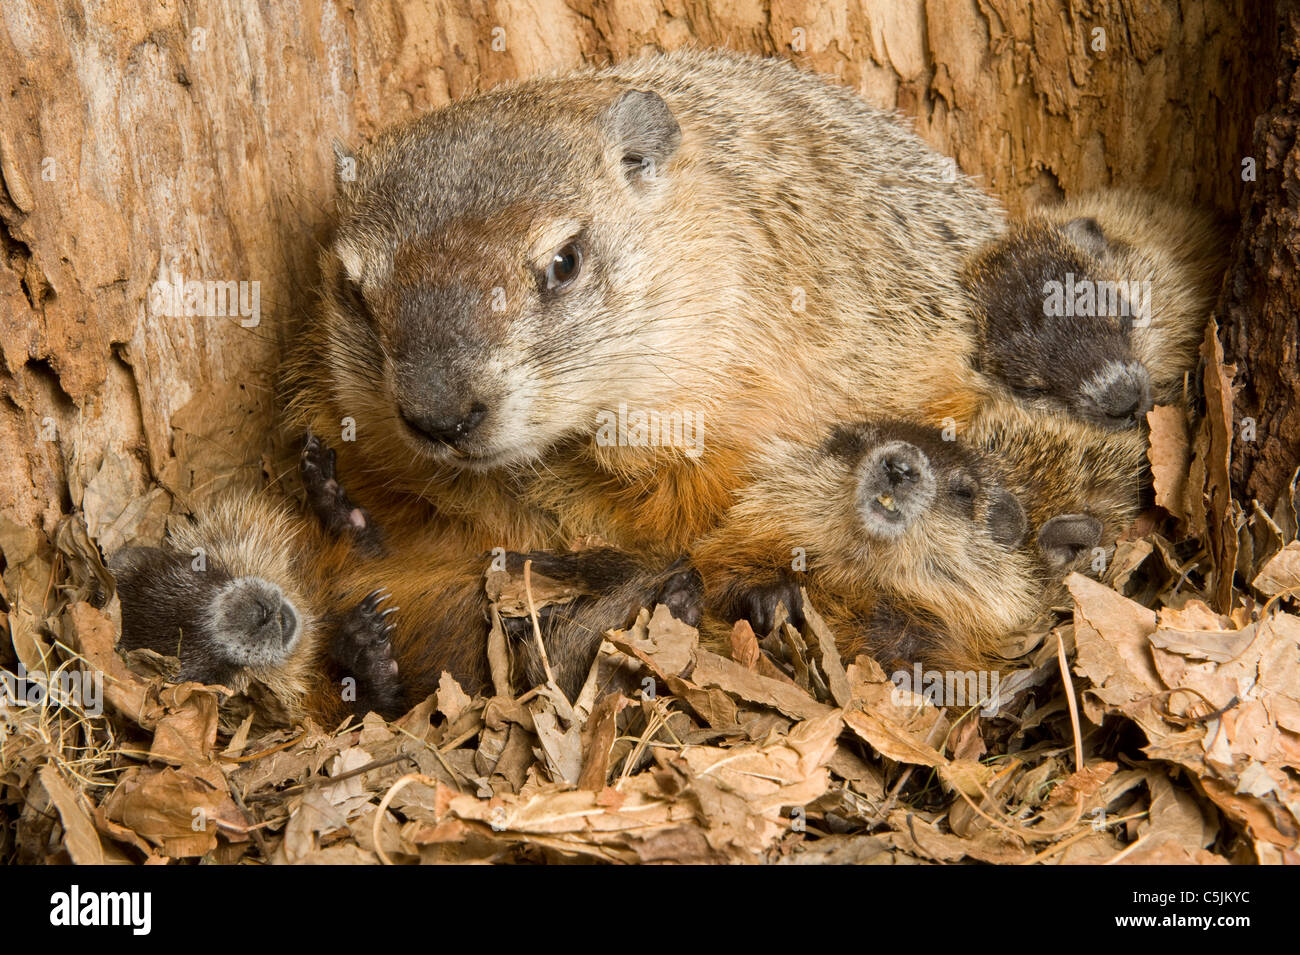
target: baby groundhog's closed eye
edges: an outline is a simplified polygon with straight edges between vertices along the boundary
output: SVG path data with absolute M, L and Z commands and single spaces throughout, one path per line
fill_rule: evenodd
M 1043 223 L 1024 224 L 986 245 L 973 256 L 964 271 L 963 282 L 969 294 L 977 325 L 976 366 L 1027 403 L 1070 413 L 1099 426 L 1112 429 L 1135 427 L 1153 404 L 1150 372 L 1135 353 L 1131 334 L 1135 320 L 1149 320 L 1150 297 L 1132 295 L 1134 277 L 1111 274 L 1109 251 L 1113 245 L 1094 218 L 1077 218 L 1059 226 Z

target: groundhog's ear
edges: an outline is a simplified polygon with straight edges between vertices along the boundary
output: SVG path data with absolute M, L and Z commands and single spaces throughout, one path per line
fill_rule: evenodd
M 1109 242 L 1100 225 L 1094 217 L 1079 217 L 1069 221 L 1064 225 L 1063 230 L 1072 241 L 1090 254 L 1101 256 L 1109 250 Z
M 172 557 L 169 553 L 157 547 L 140 546 L 123 548 L 114 553 L 108 562 L 108 568 L 115 578 L 118 590 L 135 588 L 137 582 L 152 569 L 161 571 Z
M 342 191 L 348 190 L 357 179 L 357 155 L 340 140 L 335 138 L 332 145 L 335 163 L 335 184 Z
M 1024 538 L 1027 528 L 1027 519 L 1023 508 L 1016 496 L 1005 490 L 998 490 L 994 494 L 990 505 L 987 522 L 992 537 L 997 543 L 1011 547 L 1018 545 Z
M 1037 546 L 1053 567 L 1062 568 L 1071 564 L 1083 553 L 1097 546 L 1100 542 L 1103 529 L 1101 522 L 1087 514 L 1057 515 L 1045 522 L 1038 532 Z
M 638 182 L 654 178 L 677 149 L 681 140 L 681 130 L 666 102 L 655 92 L 630 90 L 623 93 L 606 111 L 605 121 L 611 137 L 619 149 L 622 168 L 629 181 Z

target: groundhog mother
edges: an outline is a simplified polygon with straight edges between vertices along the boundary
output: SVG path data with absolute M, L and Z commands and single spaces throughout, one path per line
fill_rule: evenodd
M 808 439 L 838 421 L 881 415 L 963 424 L 981 397 L 968 361 L 973 338 L 957 276 L 962 259 L 1003 228 L 1000 208 L 913 134 L 851 94 L 781 62 L 722 53 L 682 52 L 515 85 L 466 99 L 383 133 L 354 155 L 340 148 L 337 223 L 323 259 L 324 299 L 289 361 L 290 417 L 337 447 L 348 490 L 387 527 L 416 528 L 446 541 L 446 559 L 417 569 L 446 610 L 429 638 L 473 637 L 483 626 L 480 598 L 484 550 L 565 547 L 582 538 L 672 558 L 720 521 L 757 453 L 775 436 Z

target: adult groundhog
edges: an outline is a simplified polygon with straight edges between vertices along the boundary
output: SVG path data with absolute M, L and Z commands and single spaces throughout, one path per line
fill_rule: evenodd
M 390 130 L 356 155 L 341 154 L 337 227 L 323 259 L 325 299 L 291 359 L 292 419 L 332 441 L 353 422 L 356 439 L 338 444 L 343 468 L 360 501 L 395 515 L 403 500 L 427 502 L 436 518 L 416 507 L 394 520 L 434 522 L 458 549 L 553 547 L 594 535 L 618 547 L 675 554 L 715 524 L 769 436 L 818 434 L 831 422 L 869 414 L 966 421 L 979 399 L 967 362 L 973 343 L 955 265 L 1002 227 L 998 205 L 890 116 L 786 63 L 726 53 L 679 52 L 571 75 L 532 80 L 472 97 Z

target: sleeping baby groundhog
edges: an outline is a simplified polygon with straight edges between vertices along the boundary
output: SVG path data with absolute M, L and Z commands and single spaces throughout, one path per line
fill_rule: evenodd
M 1154 403 L 1185 402 L 1184 377 L 1195 369 L 1196 355 L 1224 266 L 1219 234 L 1208 214 L 1143 194 L 1109 190 L 1033 211 L 1026 221 L 986 244 L 967 263 L 962 273 L 976 323 L 975 367 L 1023 401 L 1046 410 L 1063 409 L 1090 423 L 1109 428 L 1137 427 Z
M 146 648 L 181 660 L 175 679 L 225 685 L 238 694 L 263 687 L 292 721 L 309 713 L 332 725 L 352 710 L 398 716 L 406 706 L 390 641 L 395 625 L 389 618 L 397 606 L 383 607 L 391 594 L 362 579 L 382 576 L 377 562 L 385 544 L 365 509 L 354 507 L 332 474 L 333 454 L 309 438 L 300 465 L 315 519 L 308 519 L 292 501 L 268 491 L 244 494 L 230 492 L 198 511 L 190 521 L 173 525 L 162 547 L 128 547 L 114 554 L 109 563 L 121 602 L 123 650 Z
M 801 585 L 836 634 L 845 657 L 868 651 L 889 665 L 904 660 L 960 669 L 997 665 L 997 645 L 1010 634 L 1029 625 L 1063 596 L 1061 581 L 1068 572 L 1101 563 L 1138 511 L 1145 447 L 1137 432 L 1108 432 L 1080 422 L 1035 414 L 1010 402 L 991 402 L 960 440 L 945 440 L 940 430 L 895 422 L 870 422 L 837 428 L 820 446 L 786 442 L 772 447 L 763 476 L 744 491 L 721 528 L 692 549 L 692 559 L 704 582 L 706 607 L 725 622 L 745 616 L 760 633 L 771 626 L 777 601 L 799 618 Z

